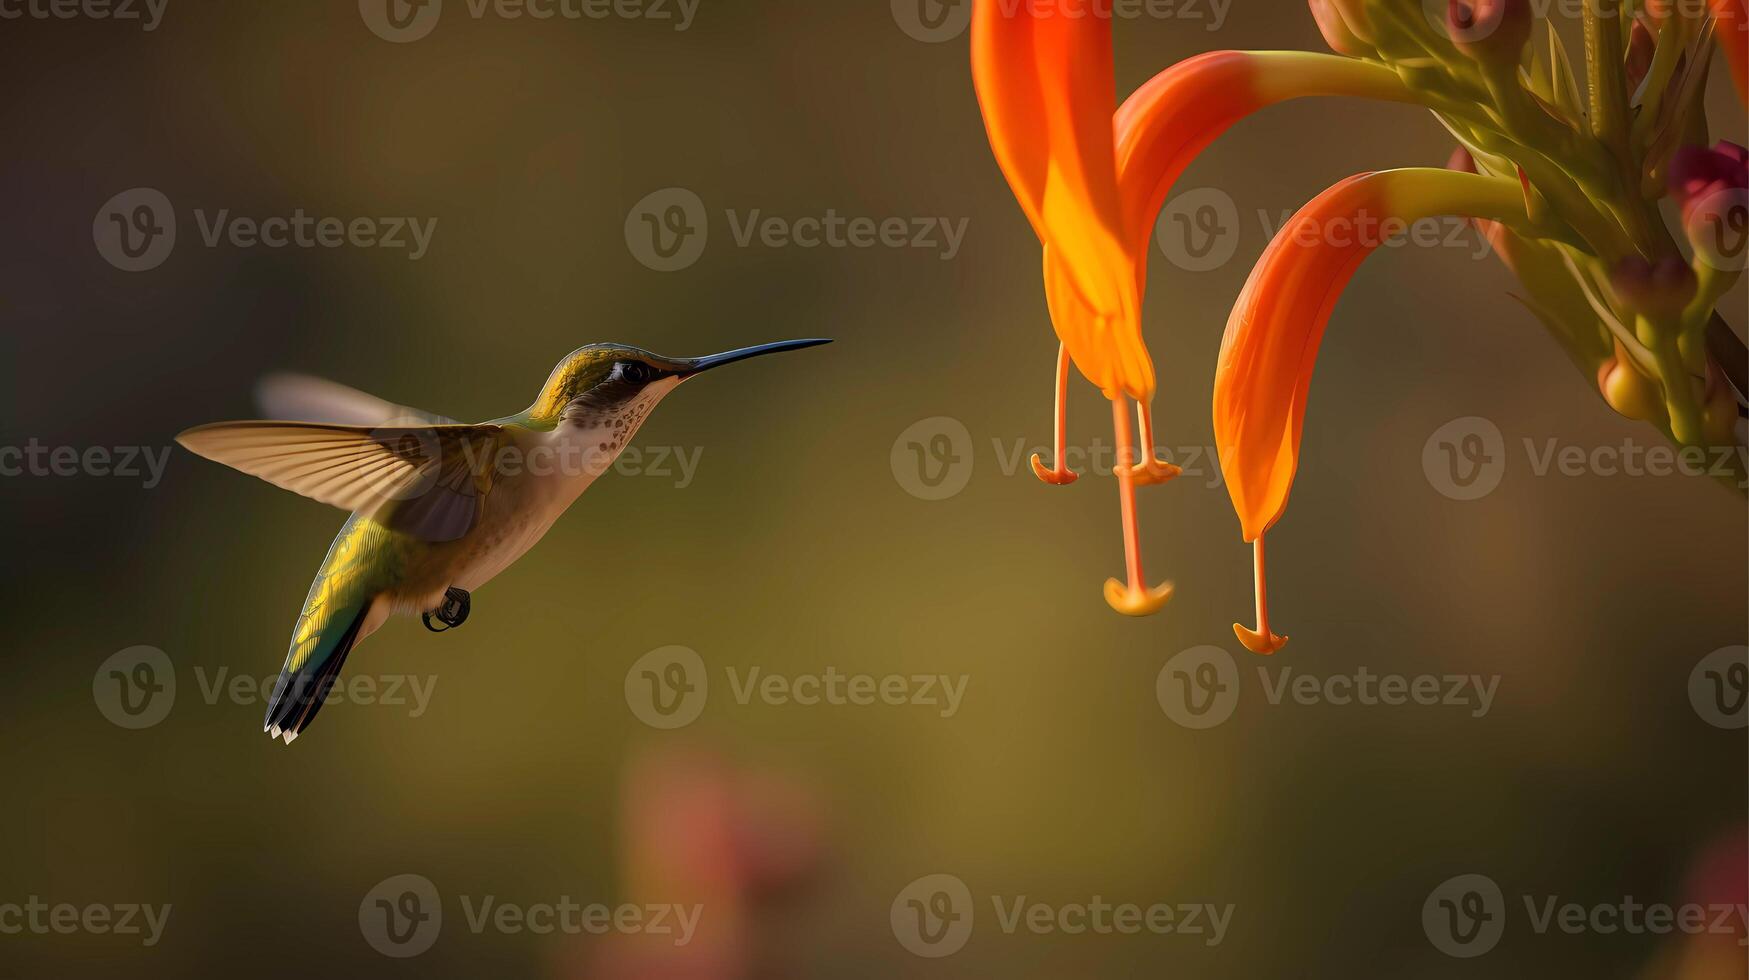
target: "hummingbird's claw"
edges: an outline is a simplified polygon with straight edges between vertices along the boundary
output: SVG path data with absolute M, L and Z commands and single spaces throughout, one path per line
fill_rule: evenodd
M 1121 614 L 1138 617 L 1156 613 L 1169 601 L 1175 590 L 1173 583 L 1167 582 L 1152 589 L 1133 584 L 1127 585 L 1111 577 L 1105 582 L 1104 595 L 1109 606 Z
M 1059 455 L 1057 469 L 1046 468 L 1039 453 L 1034 453 L 1030 458 L 1031 466 L 1036 476 L 1045 483 L 1058 486 L 1065 486 L 1073 483 L 1079 478 L 1079 474 L 1067 468 Z
M 1236 622 L 1233 627 L 1236 636 L 1244 647 L 1254 653 L 1264 655 L 1274 654 L 1286 645 L 1290 638 L 1270 632 L 1266 633 L 1251 629 Z
M 424 613 L 422 619 L 427 629 L 433 632 L 441 633 L 462 625 L 467 619 L 471 610 L 471 596 L 469 592 L 452 586 L 446 592 L 444 600 L 438 608 Z M 433 624 L 433 618 L 443 625 L 441 629 Z
M 1182 467 L 1157 458 L 1151 458 L 1145 462 L 1132 465 L 1129 469 L 1134 483 L 1139 486 L 1163 484 L 1182 474 Z

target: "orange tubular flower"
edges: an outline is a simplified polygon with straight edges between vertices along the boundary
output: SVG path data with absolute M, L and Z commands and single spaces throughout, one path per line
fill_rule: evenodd
M 1155 390 L 1155 371 L 1141 334 L 1140 313 L 1153 222 L 1179 174 L 1199 152 L 1236 121 L 1268 104 L 1306 95 L 1358 95 L 1412 102 L 1412 97 L 1391 69 L 1350 59 L 1300 52 L 1215 52 L 1187 60 L 1152 79 L 1112 115 L 1115 93 L 1109 17 L 1081 0 L 976 0 L 972 24 L 972 73 L 994 155 L 1044 247 L 1044 275 L 1048 308 L 1061 345 L 1056 368 L 1056 469 L 1031 460 L 1040 479 L 1061 486 L 1078 478 L 1064 466 L 1066 387 L 1071 363 L 1112 402 L 1128 583 L 1107 580 L 1104 596 L 1114 609 L 1133 616 L 1155 612 L 1171 597 L 1171 584 L 1148 589 L 1143 575 L 1134 499 L 1134 486 L 1169 480 L 1179 469 L 1153 457 L 1152 421 L 1148 408 Z M 1136 446 L 1124 399 L 1135 401 L 1141 447 Z
M 1213 419 L 1222 472 L 1246 539 L 1254 545 L 1257 628 L 1235 625 L 1235 633 L 1249 650 L 1273 654 L 1287 639 L 1270 632 L 1266 601 L 1264 534 L 1283 514 L 1294 479 L 1310 382 L 1324 329 L 1345 286 L 1366 257 L 1416 220 L 1449 213 L 1522 226 L 1525 219 L 1523 192 L 1518 181 L 1438 169 L 1405 169 L 1358 175 L 1332 186 L 1301 209 L 1277 234 L 1253 270 L 1229 318 L 1219 355 L 1213 401 Z
M 1718 42 L 1728 61 L 1740 99 L 1749 104 L 1749 0 L 1709 0 L 1711 10 L 1716 21 Z

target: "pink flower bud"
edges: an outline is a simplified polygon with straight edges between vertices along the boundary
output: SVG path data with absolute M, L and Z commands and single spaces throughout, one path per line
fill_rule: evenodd
M 1631 256 L 1618 262 L 1612 271 L 1610 281 L 1616 296 L 1627 307 L 1652 319 L 1666 321 L 1679 317 L 1695 296 L 1698 286 L 1694 272 L 1686 262 L 1674 256 L 1663 258 L 1654 263 L 1637 256 Z
M 1721 139 L 1712 149 L 1692 145 L 1679 148 L 1672 158 L 1668 173 L 1668 185 L 1671 194 L 1685 215 L 1699 201 L 1720 190 L 1749 188 L 1749 149 Z
M 1447 34 L 1458 48 L 1478 61 L 1505 64 L 1517 64 L 1532 33 L 1534 17 L 1529 0 L 1448 0 L 1446 24 Z
M 1749 149 L 1723 140 L 1711 149 L 1694 146 L 1681 147 L 1671 161 L 1668 176 L 1670 193 L 1680 209 L 1686 234 L 1699 257 L 1714 268 L 1738 272 L 1749 265 Z

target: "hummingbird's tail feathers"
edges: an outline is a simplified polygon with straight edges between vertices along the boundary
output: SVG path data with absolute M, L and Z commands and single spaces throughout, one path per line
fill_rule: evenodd
M 356 426 L 411 425 L 443 425 L 456 424 L 453 419 L 394 403 L 333 381 L 296 373 L 274 373 L 263 377 L 256 386 L 256 401 L 267 418 Z
M 315 650 L 300 659 L 295 652 L 288 660 L 274 687 L 264 725 L 265 732 L 289 745 L 308 727 L 323 705 L 333 685 L 337 683 L 346 658 L 360 638 L 361 629 L 372 604 L 367 601 L 357 606 L 346 621 L 336 617 L 332 627 L 343 627 L 332 636 L 322 635 Z
M 263 479 L 274 485 L 348 511 L 375 514 L 386 525 L 427 541 L 451 541 L 471 528 L 486 494 L 491 488 L 500 450 L 510 438 L 498 424 L 365 427 L 278 421 L 238 421 L 197 426 L 178 435 L 177 442 L 194 453 Z

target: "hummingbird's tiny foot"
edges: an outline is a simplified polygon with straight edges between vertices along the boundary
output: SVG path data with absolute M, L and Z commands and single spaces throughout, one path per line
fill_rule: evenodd
M 423 614 L 422 619 L 427 629 L 433 632 L 441 633 L 462 625 L 468 618 L 471 608 L 471 596 L 469 592 L 452 586 L 446 592 L 444 600 L 438 608 Z M 433 624 L 434 619 L 439 623 L 443 624 L 441 628 Z
M 1107 602 L 1114 610 L 1124 615 L 1140 617 L 1158 612 L 1172 597 L 1175 587 L 1170 581 L 1151 589 L 1136 584 L 1126 585 L 1113 578 L 1106 581 L 1104 588 L 1104 595 Z
M 1079 478 L 1079 474 L 1069 469 L 1062 463 L 1060 454 L 1058 465 L 1055 469 L 1047 468 L 1044 464 L 1040 455 L 1036 453 L 1030 457 L 1030 464 L 1036 476 L 1042 481 L 1052 485 L 1062 486 L 1071 484 Z
M 1163 484 L 1182 474 L 1182 468 L 1174 464 L 1156 458 L 1152 458 L 1145 462 L 1132 465 L 1129 470 L 1135 485 L 1140 486 Z

